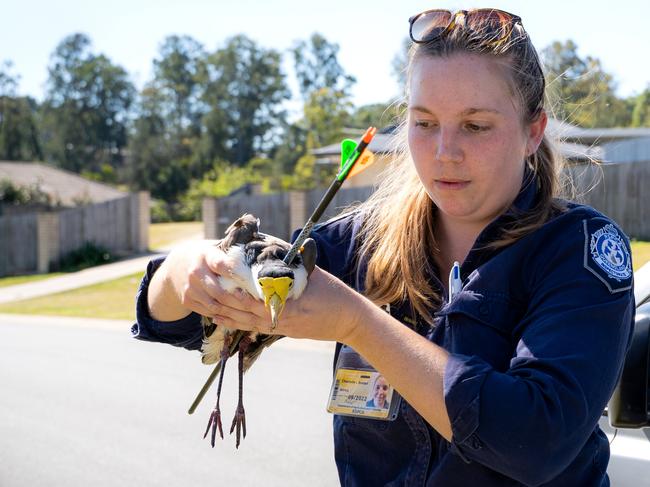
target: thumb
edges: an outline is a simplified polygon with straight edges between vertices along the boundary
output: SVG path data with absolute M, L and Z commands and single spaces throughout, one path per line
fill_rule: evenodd
M 210 270 L 216 274 L 229 276 L 233 274 L 234 263 L 231 257 L 217 247 L 212 247 L 206 251 L 205 258 L 206 263 Z

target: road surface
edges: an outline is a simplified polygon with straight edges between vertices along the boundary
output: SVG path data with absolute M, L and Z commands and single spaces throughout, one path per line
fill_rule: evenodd
M 265 486 L 338 486 L 331 435 L 331 416 L 324 411 L 330 387 L 332 346 L 312 342 L 280 341 L 265 353 L 245 377 L 245 401 L 248 435 L 236 451 L 234 437 L 228 436 L 213 449 L 202 437 L 215 398 L 212 391 L 191 417 L 185 412 L 211 369 L 201 364 L 199 353 L 131 339 L 128 326 L 87 324 L 82 320 L 53 320 L 43 323 L 1 315 L 0 326 L 0 487 L 76 486 L 211 486 L 218 485 Z M 221 405 L 224 412 L 224 428 L 229 427 L 236 404 L 236 360 L 228 364 Z
M 265 352 L 244 380 L 248 435 L 237 451 L 230 435 L 213 449 L 201 438 L 215 397 L 212 390 L 192 417 L 185 413 L 210 370 L 201 364 L 197 353 L 158 344 L 140 342 L 130 338 L 128 322 L 66 318 L 38 318 L 0 314 L 0 487 L 136 486 L 140 487 L 190 485 L 194 487 L 221 485 L 254 486 L 338 486 L 331 436 L 331 417 L 324 411 L 330 385 L 332 345 L 284 339 Z M 609 470 L 612 486 L 650 486 L 650 444 L 640 430 L 620 430 L 613 444 Z M 225 429 L 229 426 L 236 403 L 235 361 L 228 364 L 222 404 Z M 611 437 L 605 417 L 601 423 Z

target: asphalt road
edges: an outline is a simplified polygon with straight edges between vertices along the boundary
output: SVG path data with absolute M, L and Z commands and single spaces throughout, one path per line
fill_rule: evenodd
M 332 346 L 314 343 L 279 342 L 261 357 L 256 365 L 245 377 L 244 403 L 246 408 L 248 435 L 236 451 L 234 436 L 228 436 L 213 449 L 202 437 L 215 398 L 212 390 L 193 416 L 185 412 L 211 369 L 201 364 L 198 353 L 131 339 L 128 327 L 84 325 L 82 320 L 46 324 L 8 318 L 4 314 L 0 321 L 0 487 L 117 486 L 208 486 L 221 485 L 256 486 L 338 486 L 331 436 L 331 416 L 324 410 L 330 387 Z M 224 413 L 224 428 L 229 427 L 236 404 L 236 361 L 228 365 L 221 406 Z
M 215 397 L 212 390 L 192 417 L 185 412 L 211 369 L 201 364 L 197 353 L 162 345 L 137 341 L 130 338 L 128 324 L 117 322 L 89 322 L 82 319 L 47 319 L 45 323 L 31 318 L 0 315 L 0 487 L 126 486 L 204 486 L 225 485 L 250 486 L 338 486 L 331 436 L 331 417 L 324 411 L 330 385 L 332 347 L 326 344 L 283 340 L 267 351 L 244 379 L 248 435 L 236 451 L 233 436 L 218 442 L 214 450 L 202 436 Z M 640 430 L 620 430 L 613 444 L 609 470 L 612 486 L 650 486 L 650 443 Z M 228 364 L 222 403 L 225 429 L 229 426 L 236 404 L 236 362 Z M 604 419 L 600 422 L 610 437 L 612 433 Z

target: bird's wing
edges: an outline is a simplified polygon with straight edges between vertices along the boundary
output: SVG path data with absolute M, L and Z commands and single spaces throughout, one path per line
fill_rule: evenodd
M 264 349 L 270 346 L 280 339 L 284 337 L 283 335 L 269 335 L 259 334 L 254 342 L 249 347 L 247 352 L 244 357 L 243 366 L 244 373 L 248 370 L 259 357 Z
M 238 244 L 246 244 L 259 237 L 259 226 L 260 222 L 257 218 L 250 214 L 245 214 L 239 218 L 232 224 L 228 228 L 225 233 L 225 237 L 217 244 L 222 250 L 227 251 L 232 246 Z

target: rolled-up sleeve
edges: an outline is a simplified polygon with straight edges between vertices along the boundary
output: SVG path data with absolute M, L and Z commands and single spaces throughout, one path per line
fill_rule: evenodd
M 444 380 L 445 401 L 452 429 L 452 449 L 467 461 L 475 461 L 527 485 L 539 485 L 552 479 L 564 470 L 576 457 L 595 428 L 618 379 L 631 335 L 634 317 L 634 299 L 631 289 L 613 292 L 583 266 L 583 240 L 572 243 L 564 241 L 552 253 L 553 257 L 531 271 L 534 278 L 528 312 L 512 332 L 516 349 L 507 371 L 497 371 L 479 357 L 451 353 L 445 369 Z
M 193 312 L 179 320 L 168 322 L 158 321 L 151 317 L 148 306 L 148 288 L 152 276 L 164 261 L 165 257 L 158 257 L 149 262 L 144 276 L 141 281 L 136 297 L 136 321 L 131 328 L 132 336 L 139 340 L 163 343 L 192 350 L 200 349 L 203 338 L 203 329 L 200 315 Z

